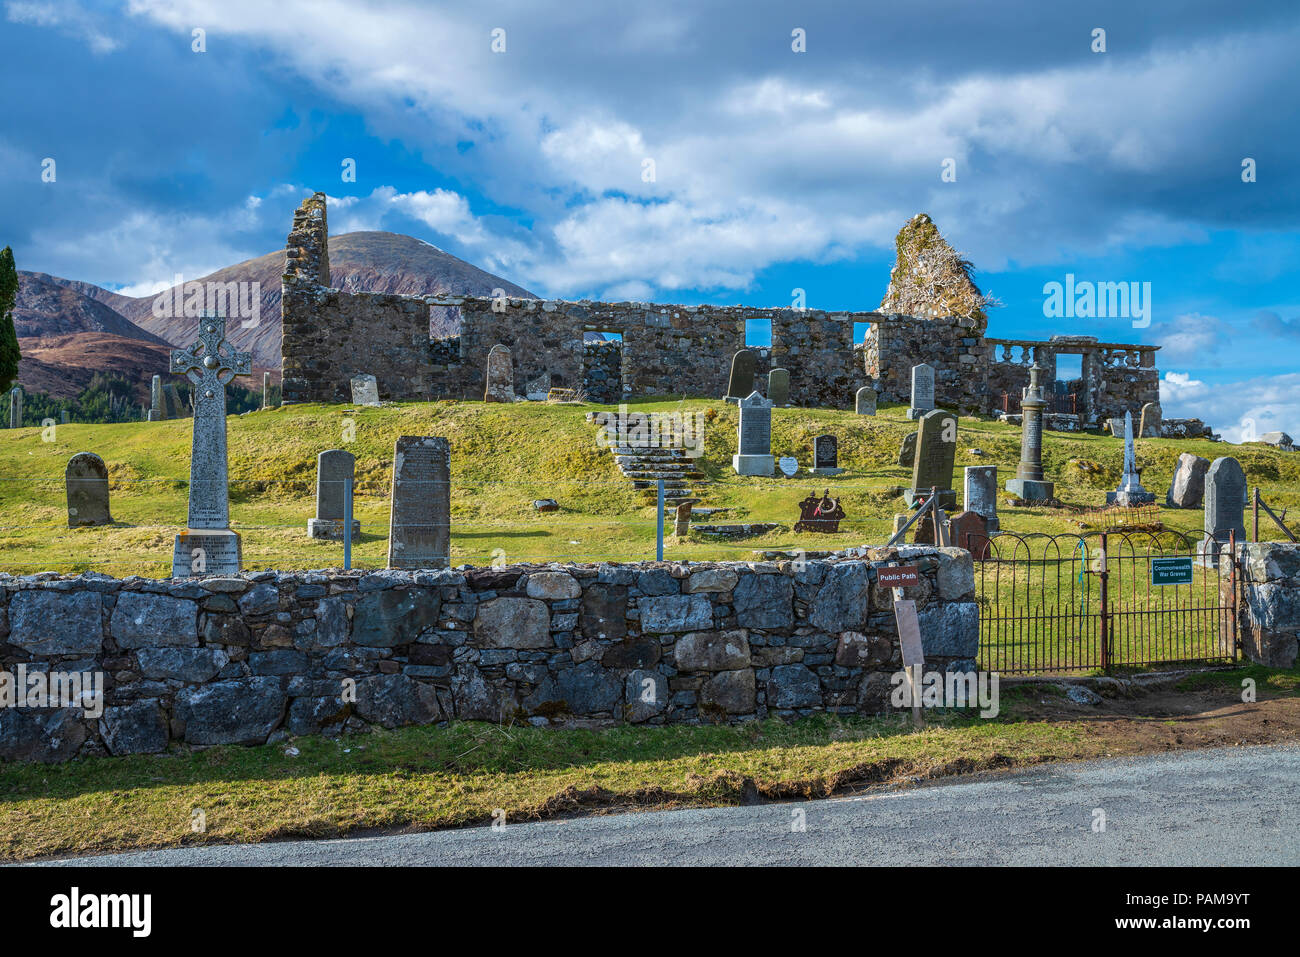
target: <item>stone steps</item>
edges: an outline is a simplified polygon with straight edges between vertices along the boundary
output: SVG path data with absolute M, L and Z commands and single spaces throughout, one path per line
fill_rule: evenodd
M 690 498 L 698 500 L 697 494 L 690 485 L 690 481 L 704 479 L 704 474 L 684 447 L 635 448 L 624 446 L 609 446 L 616 464 L 624 476 L 631 480 L 633 488 L 651 500 L 657 499 L 657 482 L 663 479 L 665 486 L 665 501 L 671 503 Z

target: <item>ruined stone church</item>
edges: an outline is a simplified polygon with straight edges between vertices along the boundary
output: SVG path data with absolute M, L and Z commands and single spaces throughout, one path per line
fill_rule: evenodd
M 564 301 L 462 296 L 418 296 L 346 291 L 329 288 L 329 240 L 325 194 L 318 192 L 301 203 L 288 236 L 282 298 L 284 403 L 349 401 L 352 375 L 373 373 L 384 400 L 482 399 L 488 352 L 503 343 L 514 355 L 516 382 L 584 390 L 593 401 L 612 403 L 631 396 L 723 396 L 733 354 L 746 347 L 748 323 L 770 322 L 770 347 L 758 349 L 760 382 L 769 368 L 788 369 L 792 405 L 849 409 L 860 386 L 873 386 L 883 401 L 908 401 L 912 366 L 923 362 L 935 368 L 935 402 L 966 415 L 1013 411 L 1035 362 L 1062 398 L 1055 411 L 1075 413 L 1085 428 L 1159 400 L 1159 378 L 1153 345 L 1100 342 L 1088 336 L 1054 336 L 1046 341 L 988 338 L 985 298 L 969 278 L 968 267 L 943 240 L 927 215 L 914 216 L 898 234 L 898 258 L 879 312 L 624 302 Z M 458 312 L 459 334 L 439 337 L 429 334 L 433 309 Z M 1078 378 L 1057 382 L 1057 356 L 1079 355 Z M 603 341 L 590 341 L 591 332 L 606 334 Z

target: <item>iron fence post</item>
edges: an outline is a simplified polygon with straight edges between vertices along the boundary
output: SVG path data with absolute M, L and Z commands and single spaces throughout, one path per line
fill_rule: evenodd
M 1103 532 L 1100 537 L 1100 548 L 1101 552 L 1099 558 L 1101 569 L 1099 573 L 1100 641 L 1101 667 L 1104 672 L 1110 672 L 1110 620 L 1108 586 L 1107 533 Z
M 1260 495 L 1259 486 L 1254 487 L 1253 504 L 1253 528 L 1252 541 L 1259 542 L 1259 521 Z
M 1230 590 L 1229 602 L 1231 621 L 1229 634 L 1232 650 L 1232 659 L 1235 663 L 1239 658 L 1240 635 L 1239 630 L 1238 577 L 1238 558 L 1235 537 L 1235 529 L 1230 529 L 1229 542 L 1231 558 L 1231 564 L 1229 584 Z M 1258 502 L 1258 488 L 1256 488 L 1256 499 Z

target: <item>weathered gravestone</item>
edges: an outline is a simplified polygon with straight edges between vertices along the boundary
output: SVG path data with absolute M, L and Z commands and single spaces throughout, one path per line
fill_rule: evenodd
M 68 520 L 69 528 L 112 524 L 109 503 L 108 471 L 103 460 L 95 453 L 83 452 L 71 457 L 65 472 Z
M 1198 544 L 1198 551 L 1207 565 L 1216 564 L 1220 552 L 1235 532 L 1235 542 L 1239 546 L 1246 542 L 1244 519 L 1246 480 L 1243 469 L 1236 459 L 1228 457 L 1214 459 L 1206 473 L 1204 491 L 1204 529 L 1206 537 Z
M 987 520 L 983 515 L 965 509 L 950 518 L 948 524 L 950 541 L 952 545 L 970 552 L 975 560 L 983 560 L 988 557 L 990 533 Z
M 753 350 L 743 349 L 736 352 L 733 357 L 725 400 L 731 402 L 738 402 L 754 392 L 754 381 L 757 369 L 757 355 Z
M 772 403 L 754 391 L 749 396 L 739 401 L 738 453 L 733 456 L 733 468 L 739 475 L 756 476 L 772 476 L 774 461 L 771 452 L 771 425 Z
M 832 434 L 824 434 L 816 437 L 814 441 L 814 463 L 810 471 L 815 474 L 826 475 L 832 475 L 842 473 L 842 469 L 838 467 L 838 438 Z
M 875 389 L 865 385 L 857 391 L 855 398 L 855 410 L 858 415 L 875 415 L 877 411 L 877 405 L 878 395 Z
M 184 402 L 176 385 L 168 383 L 164 387 L 164 419 L 174 419 L 188 417 Z
M 917 433 L 913 432 L 905 436 L 901 444 L 897 464 L 900 466 L 911 468 L 914 463 L 917 438 Z
M 513 366 L 512 355 L 508 347 L 498 343 L 490 349 L 487 359 L 484 402 L 502 402 L 509 403 L 515 401 Z
M 15 385 L 11 390 L 9 396 L 10 400 L 9 415 L 9 428 L 20 428 L 22 425 L 23 407 L 23 392 L 21 386 Z
M 798 459 L 792 456 L 783 456 L 777 462 L 777 467 L 785 477 L 789 478 L 794 476 L 798 471 Z
M 270 409 L 270 373 L 264 371 L 262 383 L 262 402 L 261 406 L 262 410 L 266 410 Z
M 154 375 L 151 380 L 151 388 L 150 393 L 151 403 L 147 417 L 148 421 L 161 421 L 164 417 L 164 408 L 163 389 L 160 375 Z
M 933 368 L 927 364 L 920 364 L 912 367 L 911 374 L 911 402 L 908 412 L 909 419 L 920 419 L 927 413 L 935 409 L 935 373 Z
M 689 533 L 690 520 L 692 511 L 693 502 L 688 501 L 678 504 L 675 511 L 674 528 L 674 535 L 680 538 L 687 537 Z
M 957 416 L 945 410 L 937 409 L 926 413 L 921 419 L 916 448 L 911 488 L 903 494 L 909 506 L 919 497 L 927 497 L 932 487 L 937 489 L 938 507 L 951 510 L 956 504 L 956 492 L 951 489 L 957 437 Z
M 350 384 L 353 405 L 372 407 L 380 406 L 380 402 L 376 377 L 371 374 L 359 374 L 351 377 Z
M 1161 436 L 1162 428 L 1162 411 L 1158 402 L 1148 402 L 1142 406 L 1138 436 L 1144 438 Z
M 1030 369 L 1030 384 L 1022 390 L 1022 430 L 1021 455 L 1015 478 L 1008 480 L 1005 487 L 1008 492 L 1020 499 L 1033 502 L 1051 501 L 1054 497 L 1054 483 L 1045 480 L 1042 463 L 1043 413 L 1047 404 L 1037 377 L 1042 372 L 1036 362 Z
M 450 544 L 450 451 L 448 439 L 441 437 L 402 436 L 395 443 L 392 483 L 388 567 L 401 569 L 444 568 L 449 566 Z
M 308 535 L 315 539 L 340 540 L 344 539 L 345 501 L 347 486 L 354 478 L 355 460 L 353 454 L 345 450 L 333 449 L 320 452 L 317 459 L 316 516 L 307 522 Z M 355 539 L 360 533 L 360 521 L 354 518 L 352 522 L 352 535 Z
M 60 410 L 60 424 L 68 424 L 70 420 L 70 416 L 68 410 Z
M 225 385 L 238 375 L 251 375 L 251 353 L 236 352 L 225 337 L 226 319 L 206 314 L 199 319 L 199 341 L 186 350 L 172 350 L 171 373 L 185 375 L 193 385 L 194 409 L 187 529 L 175 537 L 172 577 L 237 574 L 240 568 L 240 536 L 229 528 L 228 472 Z
M 1201 506 L 1205 485 L 1206 474 L 1211 464 L 1208 459 L 1187 452 L 1181 453 L 1177 461 L 1166 500 L 1167 507 L 1188 508 L 1197 508 Z
M 999 490 L 996 466 L 972 466 L 964 468 L 964 507 L 966 511 L 976 513 L 984 518 L 986 525 L 986 533 L 993 534 L 999 530 L 1000 525 L 997 513 L 997 495 Z
M 774 407 L 785 407 L 789 405 L 790 376 L 789 371 L 783 368 L 776 368 L 769 371 L 768 380 L 767 398 L 773 403 Z

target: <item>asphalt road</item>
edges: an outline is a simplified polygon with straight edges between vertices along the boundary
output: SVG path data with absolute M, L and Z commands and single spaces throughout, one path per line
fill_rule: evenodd
M 382 837 L 207 847 L 69 859 L 55 864 L 172 865 L 755 865 L 768 864 L 857 865 L 1205 865 L 1300 864 L 1300 747 L 1227 748 L 1060 765 L 1024 772 L 857 797 L 800 803 L 614 815 Z M 1105 812 L 1105 831 L 1094 831 L 1094 808 Z

